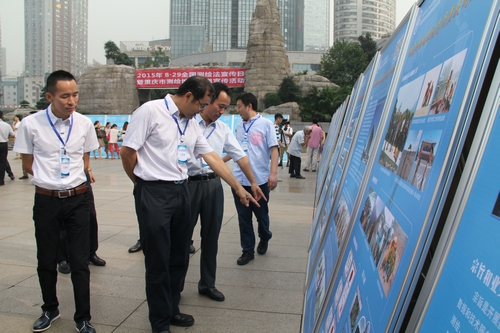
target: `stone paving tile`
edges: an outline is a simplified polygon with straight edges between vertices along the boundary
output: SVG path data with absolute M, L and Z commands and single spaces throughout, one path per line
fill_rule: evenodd
M 237 266 L 236 259 L 241 255 L 238 221 L 233 199 L 229 186 L 223 182 L 225 203 L 225 213 L 219 243 L 217 286 L 226 296 L 225 302 L 215 302 L 198 293 L 200 242 L 198 223 L 193 236 L 197 252 L 192 255 L 180 306 L 182 312 L 192 314 L 197 322 L 191 328 L 171 327 L 172 332 L 208 333 L 231 332 L 245 333 L 262 332 L 300 332 L 304 299 L 304 289 L 315 188 L 315 175 L 306 175 L 307 180 L 289 179 L 287 169 L 278 169 L 278 177 L 282 180 L 270 196 L 270 216 L 273 235 L 267 255 L 258 255 L 246 266 Z M 128 248 L 137 242 L 138 230 L 132 192 L 133 187 L 123 171 L 120 160 L 92 160 L 91 162 L 97 182 L 92 186 L 98 215 L 100 240 L 98 255 L 107 261 L 106 267 L 91 266 L 91 291 L 92 321 L 98 332 L 131 333 L 151 332 L 145 295 L 143 252 L 128 254 Z M 40 314 L 41 297 L 36 269 L 36 249 L 32 216 L 32 208 L 34 188 L 28 181 L 15 180 L 0 188 L 0 199 L 2 203 L 2 213 L 0 217 L 0 320 L 3 333 L 31 332 L 32 324 Z M 58 274 L 58 295 L 61 306 L 61 319 L 54 322 L 49 332 L 55 333 L 74 331 L 73 315 L 74 307 L 71 279 L 69 275 Z M 13 170 L 21 170 L 20 160 L 13 160 L 11 155 L 10 162 Z

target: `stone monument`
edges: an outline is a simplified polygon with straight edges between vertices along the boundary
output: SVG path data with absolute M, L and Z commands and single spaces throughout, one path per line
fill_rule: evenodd
M 290 76 L 290 67 L 288 57 L 280 27 L 280 15 L 276 0 L 258 0 L 252 18 L 249 28 L 249 37 L 247 46 L 245 83 L 244 92 L 250 92 L 257 96 L 260 110 L 264 109 L 264 98 L 267 92 L 276 92 L 284 77 Z
M 106 65 L 91 68 L 78 78 L 79 94 L 79 103 L 78 110 L 86 114 L 131 114 L 139 105 L 139 97 L 135 79 L 135 68 L 123 65 Z

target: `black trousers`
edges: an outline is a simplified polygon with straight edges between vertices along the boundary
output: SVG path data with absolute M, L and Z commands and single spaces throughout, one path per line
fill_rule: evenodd
M 7 142 L 3 142 L 1 143 L 0 144 L 0 184 L 4 183 L 5 173 L 7 168 L 8 160 L 7 162 L 8 148 L 8 144 Z
M 289 154 L 290 160 L 289 169 L 289 173 L 298 176 L 300 176 L 301 166 L 301 158 L 296 156 L 290 155 Z
M 181 184 L 174 184 L 170 182 L 158 181 L 145 181 L 138 179 L 134 191 L 137 218 L 139 222 L 141 244 L 145 258 L 146 278 L 146 293 L 149 310 L 149 318 L 153 331 L 169 330 L 171 317 L 180 313 L 179 309 L 180 293 L 183 287 L 185 273 L 189 262 L 190 226 L 190 199 L 188 186 L 186 180 Z
M 35 225 L 35 236 L 37 243 L 38 274 L 43 300 L 42 311 L 52 311 L 58 308 L 59 304 L 56 293 L 57 275 L 57 257 L 61 228 L 64 224 L 67 234 L 70 260 L 71 264 L 71 278 L 73 285 L 75 308 L 74 320 L 77 322 L 91 319 L 90 312 L 90 273 L 88 265 L 89 241 L 89 192 L 82 194 L 62 199 L 35 193 L 35 198 L 33 212 L 33 217 Z
M 218 248 L 218 240 L 222 224 L 224 205 L 224 194 L 220 178 L 216 177 L 207 181 L 188 181 L 191 200 L 191 229 L 190 234 L 192 239 L 193 232 L 199 216 L 201 227 L 200 233 L 201 239 L 200 274 L 200 279 L 198 285 L 199 290 L 215 287 Z
M 90 217 L 89 230 L 90 236 L 89 240 L 90 248 L 89 257 L 94 254 L 95 254 L 98 248 L 98 231 L 97 216 L 92 188 L 89 181 L 88 185 L 90 189 L 88 193 L 89 207 Z M 64 226 L 61 230 L 60 239 L 57 262 L 65 261 L 69 260 L 67 232 Z

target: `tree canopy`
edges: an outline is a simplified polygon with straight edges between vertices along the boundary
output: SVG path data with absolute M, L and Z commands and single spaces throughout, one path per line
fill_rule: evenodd
M 377 43 L 372 39 L 371 34 L 367 32 L 365 35 L 361 35 L 357 38 L 359 42 L 361 47 L 367 56 L 367 58 L 368 64 L 371 60 L 375 55 L 377 51 Z
M 151 51 L 151 57 L 148 57 L 147 59 L 142 65 L 146 68 L 153 66 L 153 67 L 168 66 L 169 62 L 169 57 L 166 55 L 165 50 L 163 47 L 157 47 L 155 50 Z
M 340 86 L 346 86 L 353 87 L 362 72 L 363 73 L 369 63 L 367 55 L 359 43 L 342 40 L 334 41 L 334 45 L 322 56 L 320 64 L 321 68 L 318 74 L 323 76 Z
M 115 64 L 119 65 L 121 64 L 129 66 L 134 66 L 133 60 L 129 58 L 127 54 L 120 52 L 120 50 L 116 44 L 112 41 L 110 40 L 104 44 L 105 54 L 106 59 L 113 59 Z

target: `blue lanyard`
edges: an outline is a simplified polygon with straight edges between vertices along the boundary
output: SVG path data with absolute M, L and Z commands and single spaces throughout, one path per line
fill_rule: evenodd
M 242 123 L 245 133 L 245 138 L 246 138 L 248 133 L 252 126 L 256 121 L 256 120 L 260 118 L 261 117 L 260 115 L 252 121 L 251 122 L 251 123 L 248 128 L 248 130 L 245 126 L 245 124 L 243 121 L 243 125 Z
M 46 115 L 49 122 L 54 132 L 63 146 L 64 150 L 64 154 L 66 155 L 66 150 L 65 148 L 68 141 L 69 140 L 73 125 L 73 114 L 71 114 L 70 123 L 70 125 L 67 137 L 66 136 L 66 141 L 63 140 L 59 133 L 56 129 L 54 124 L 53 124 L 51 120 L 48 111 L 48 107 L 46 110 Z
M 180 139 L 181 143 L 184 141 L 184 135 L 186 131 L 189 121 L 189 119 L 187 120 L 183 131 L 181 131 L 181 129 L 179 125 L 179 123 L 176 116 L 174 115 L 172 115 L 173 118 L 176 123 L 177 126 L 180 134 L 181 135 Z M 167 108 L 169 110 L 168 102 L 167 101 L 166 96 L 164 100 Z M 179 112 L 180 114 L 180 111 Z
M 208 141 L 208 139 L 212 134 L 216 128 L 216 124 L 214 121 L 213 126 L 214 124 L 213 128 L 206 138 Z

